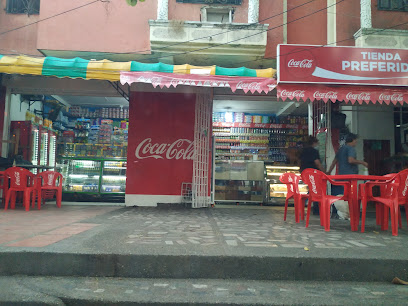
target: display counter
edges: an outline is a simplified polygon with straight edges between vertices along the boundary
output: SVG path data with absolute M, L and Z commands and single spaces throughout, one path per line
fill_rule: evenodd
M 265 169 L 266 167 L 266 188 L 267 202 L 272 202 L 273 198 L 286 198 L 287 193 L 287 189 L 286 185 L 280 182 L 279 178 L 282 174 L 287 172 L 291 172 L 295 173 L 299 175 L 300 168 L 297 166 L 280 165 L 266 164 Z M 307 185 L 300 181 L 299 186 L 299 191 L 303 194 L 307 194 L 308 190 Z
M 126 172 L 127 164 L 126 159 L 120 158 L 91 158 L 69 157 L 63 157 L 61 160 L 61 172 L 64 178 L 63 191 L 66 194 L 76 194 L 100 196 L 107 195 L 125 195 L 126 179 Z
M 227 160 L 215 160 L 215 172 L 214 176 L 215 180 L 215 202 L 251 202 L 264 203 L 264 184 L 265 170 L 263 161 L 249 161 Z

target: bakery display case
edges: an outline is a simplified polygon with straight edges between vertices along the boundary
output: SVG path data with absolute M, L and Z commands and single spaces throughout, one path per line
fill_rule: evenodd
M 287 193 L 287 189 L 286 185 L 280 182 L 279 177 L 284 173 L 289 172 L 293 172 L 299 175 L 300 173 L 300 168 L 297 166 L 281 165 L 266 164 L 265 169 L 266 167 L 266 188 L 267 202 L 273 202 L 272 200 L 275 198 L 286 198 Z M 299 191 L 303 194 L 307 194 L 308 190 L 307 185 L 300 181 L 299 187 Z
M 215 171 L 214 175 L 215 181 L 215 202 L 249 202 L 264 203 L 264 184 L 265 170 L 263 161 L 249 161 L 227 160 L 215 160 Z

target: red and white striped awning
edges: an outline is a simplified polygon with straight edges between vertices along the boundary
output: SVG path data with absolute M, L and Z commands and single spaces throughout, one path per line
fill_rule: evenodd
M 177 87 L 178 85 L 182 85 L 200 87 L 223 87 L 229 88 L 234 92 L 238 89 L 242 89 L 245 93 L 250 92 L 267 93 L 273 90 L 277 85 L 276 80 L 272 78 L 256 77 L 242 77 L 232 76 L 210 75 L 177 74 L 157 72 L 136 72 L 121 72 L 120 77 L 120 81 L 122 84 L 143 83 L 147 83 L 151 84 L 155 87 L 159 86 L 160 88 L 167 87 Z
M 282 84 L 282 83 L 277 86 L 277 96 L 284 101 L 288 99 L 293 100 L 301 101 L 311 100 L 309 101 L 319 100 L 336 102 L 337 101 L 342 101 L 361 104 L 366 103 L 384 103 L 388 105 L 392 103 L 393 105 L 408 103 L 408 88 L 394 87 L 372 86 L 332 85 L 334 86 L 310 84 Z

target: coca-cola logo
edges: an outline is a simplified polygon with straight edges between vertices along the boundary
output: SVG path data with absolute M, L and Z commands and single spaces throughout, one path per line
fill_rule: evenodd
M 288 67 L 305 68 L 311 68 L 313 64 L 313 60 L 312 59 L 308 59 L 298 60 L 298 61 L 294 59 L 290 59 L 288 63 Z
M 19 172 L 15 172 L 14 174 L 15 180 L 15 184 L 19 186 L 21 185 L 20 173 Z
M 54 175 L 52 174 L 48 174 L 48 183 L 46 183 L 50 186 L 54 185 L 53 184 Z
M 297 98 L 304 98 L 305 94 L 305 91 L 301 90 L 287 91 L 289 90 L 283 90 L 280 92 L 280 96 L 283 98 L 292 98 L 290 99 Z
M 352 92 L 348 92 L 346 95 L 346 99 L 349 100 L 358 100 L 362 101 L 363 100 L 367 101 L 371 100 L 371 96 L 370 93 L 364 92 L 353 94 Z
M 316 65 L 316 60 L 313 54 L 308 50 L 304 48 L 300 47 L 289 52 L 284 58 L 285 58 L 286 67 L 280 67 L 285 70 L 290 74 L 290 75 L 296 79 L 303 79 L 309 77 L 314 72 Z
M 312 189 L 313 193 L 317 194 L 317 189 L 314 177 L 313 175 L 309 175 L 309 179 L 312 186 Z
M 337 98 L 337 92 L 330 91 L 328 92 L 323 92 L 315 91 L 313 95 L 314 98 L 319 100 L 320 99 L 325 99 L 336 100 Z
M 147 158 L 175 160 L 192 160 L 194 155 L 194 142 L 190 140 L 186 139 L 178 139 L 171 143 L 152 143 L 152 138 L 147 138 L 140 142 L 135 151 L 135 155 L 137 159 L 147 159 Z
M 407 175 L 405 182 L 405 184 L 402 194 L 405 198 L 407 192 L 408 186 L 408 176 Z
M 261 84 L 258 82 L 244 83 L 246 82 L 240 81 L 237 84 L 236 88 L 239 89 L 241 89 L 245 91 L 249 90 L 250 91 L 260 91 L 261 89 Z
M 381 93 L 379 97 L 379 100 L 382 101 L 402 102 L 404 101 L 404 98 L 402 93 L 387 94 Z

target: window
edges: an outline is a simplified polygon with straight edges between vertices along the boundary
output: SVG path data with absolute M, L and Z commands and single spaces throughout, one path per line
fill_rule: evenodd
M 400 11 L 408 11 L 408 0 L 378 0 L 378 9 L 381 10 Z
M 6 12 L 10 14 L 26 14 L 28 15 L 39 14 L 40 6 L 40 0 L 7 0 Z
M 220 23 L 232 23 L 233 21 L 234 13 L 235 9 L 234 8 L 222 7 L 203 7 L 201 10 L 201 21 L 203 22 Z

